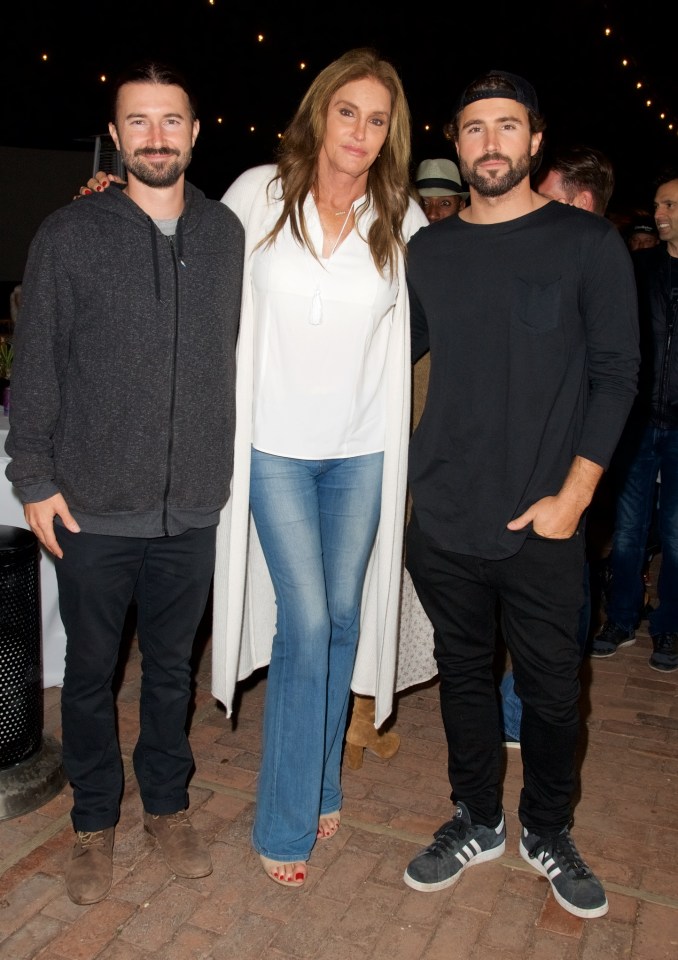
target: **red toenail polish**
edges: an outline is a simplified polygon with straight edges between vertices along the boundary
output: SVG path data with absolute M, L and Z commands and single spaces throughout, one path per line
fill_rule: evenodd
M 303 872 L 297 872 L 295 875 L 295 880 L 302 880 L 304 879 L 304 875 Z

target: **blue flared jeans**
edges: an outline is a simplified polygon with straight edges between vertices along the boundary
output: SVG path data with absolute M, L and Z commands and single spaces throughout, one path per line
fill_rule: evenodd
M 268 454 L 252 450 L 250 501 L 254 521 L 275 590 L 277 621 L 268 673 L 264 715 L 262 755 L 252 838 L 256 851 L 272 859 L 287 862 L 307 860 L 316 839 L 319 816 L 341 809 L 340 765 L 350 688 L 359 633 L 361 597 L 367 565 L 379 522 L 383 464 L 383 453 L 341 459 L 301 460 Z
M 659 604 L 649 615 L 650 635 L 678 632 L 678 429 L 661 429 L 649 425 L 642 429 L 636 429 L 630 424 L 615 455 L 615 476 L 620 477 L 616 503 L 616 514 L 611 559 L 612 588 L 610 601 L 607 606 L 607 619 L 630 631 L 637 626 L 643 604 L 644 587 L 642 573 L 646 557 L 647 540 L 652 518 L 657 478 L 660 474 L 658 526 L 661 549 L 661 563 L 657 589 Z

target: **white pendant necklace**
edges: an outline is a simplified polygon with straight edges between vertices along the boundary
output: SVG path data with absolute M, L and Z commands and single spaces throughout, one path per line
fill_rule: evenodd
M 333 255 L 338 245 L 342 238 L 345 229 L 353 209 L 352 205 L 347 212 L 343 223 L 339 233 L 330 253 L 330 257 Z
M 323 308 L 322 297 L 320 289 L 316 285 L 312 298 L 309 322 L 311 326 L 320 326 L 323 322 Z M 345 218 L 337 237 L 327 259 L 328 260 L 333 256 L 342 237 L 350 217 L 353 211 L 353 204 L 347 211 L 343 211 Z M 317 205 L 315 194 L 313 194 L 313 198 Z

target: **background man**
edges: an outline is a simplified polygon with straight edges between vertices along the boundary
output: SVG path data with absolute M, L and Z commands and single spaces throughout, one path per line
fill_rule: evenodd
M 22 289 L 23 303 L 16 336 L 12 421 L 6 448 L 12 457 L 6 472 L 25 504 L 25 517 L 42 544 L 55 555 L 61 611 L 68 641 L 62 698 L 63 761 L 73 788 L 72 820 L 77 836 L 65 878 L 72 901 L 86 905 L 103 899 L 111 887 L 113 842 L 123 787 L 122 765 L 116 734 L 112 684 L 126 613 L 134 597 L 138 608 L 137 636 L 143 659 L 139 735 L 133 759 L 143 805 L 145 829 L 156 838 L 173 873 L 194 879 L 212 872 L 209 851 L 187 819 L 187 784 L 194 762 L 185 729 L 191 690 L 190 659 L 195 635 L 206 605 L 214 563 L 215 528 L 229 489 L 234 429 L 234 360 L 242 278 L 244 239 L 242 225 L 230 210 L 185 182 L 184 176 L 200 126 L 185 82 L 169 68 L 149 62 L 128 72 L 116 83 L 110 131 L 128 170 L 128 182 L 58 210 L 44 221 L 32 243 Z
M 417 168 L 415 175 L 415 186 L 420 198 L 421 205 L 429 221 L 433 222 L 456 214 L 465 207 L 469 192 L 463 189 L 457 164 L 447 159 L 429 159 L 421 162 Z
M 621 647 L 635 643 L 635 631 L 644 603 L 643 567 L 646 561 L 646 547 L 655 504 L 657 478 L 661 478 L 657 516 L 662 561 L 657 585 L 658 607 L 649 613 L 649 627 L 653 648 L 648 665 L 659 672 L 678 670 L 678 351 L 675 344 L 678 310 L 678 171 L 672 171 L 659 180 L 654 199 L 654 217 L 660 241 L 658 246 L 633 253 L 638 292 L 642 356 L 638 395 L 615 456 L 611 474 L 617 485 L 616 512 L 610 565 L 611 579 L 606 621 L 593 642 L 592 657 L 610 657 Z
M 614 188 L 615 182 L 613 166 L 602 151 L 583 145 L 575 144 L 558 150 L 535 180 L 535 188 L 539 194 L 549 199 L 568 204 L 602 215 L 606 213 Z
M 654 219 L 651 215 L 640 214 L 634 217 L 624 232 L 629 250 L 634 253 L 637 250 L 650 248 L 654 247 L 660 243 L 659 237 Z
M 438 890 L 453 884 L 467 866 L 501 856 L 506 846 L 500 782 L 501 757 L 496 690 L 493 673 L 497 604 L 513 664 L 517 692 L 523 703 L 522 748 L 524 783 L 519 806 L 521 856 L 549 879 L 556 899 L 567 911 L 584 918 L 603 916 L 608 908 L 603 887 L 582 859 L 569 832 L 578 734 L 580 653 L 576 635 L 583 594 L 584 548 L 581 519 L 614 449 L 635 394 L 638 356 L 634 282 L 629 253 L 617 230 L 602 217 L 592 217 L 573 206 L 550 202 L 530 189 L 530 171 L 540 151 L 544 126 L 533 87 L 517 75 L 494 71 L 473 82 L 462 95 L 450 127 L 472 203 L 433 230 L 420 230 L 409 243 L 408 276 L 412 309 L 413 359 L 431 349 L 431 373 L 426 407 L 411 442 L 410 475 L 413 509 L 407 536 L 407 565 L 423 607 L 433 623 L 442 712 L 448 744 L 448 770 L 457 812 L 407 868 L 404 881 L 418 891 Z

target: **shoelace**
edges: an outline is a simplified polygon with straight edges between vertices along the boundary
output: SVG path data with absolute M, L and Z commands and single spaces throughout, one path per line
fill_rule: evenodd
M 542 857 L 539 855 L 545 855 L 557 860 L 562 872 L 572 876 L 576 879 L 586 879 L 592 876 L 591 871 L 578 852 L 568 830 L 555 837 L 544 839 L 531 850 L 529 854 L 531 858 Z
M 190 826 L 190 822 L 185 810 L 180 810 L 173 814 L 166 817 L 168 829 L 171 830 L 177 827 Z
M 659 634 L 654 638 L 655 652 L 673 652 L 677 635 L 674 632 L 669 634 Z
M 98 831 L 79 831 L 78 836 L 81 846 L 86 847 L 88 846 L 103 845 L 104 841 L 104 830 Z
M 427 849 L 428 852 L 438 856 L 445 854 L 450 848 L 454 844 L 463 840 L 467 833 L 468 828 L 459 815 L 444 824 L 434 833 L 434 841 Z
M 599 639 L 609 641 L 616 643 L 618 642 L 621 634 L 626 635 L 626 632 L 612 623 L 608 622 L 600 633 L 599 635 Z

